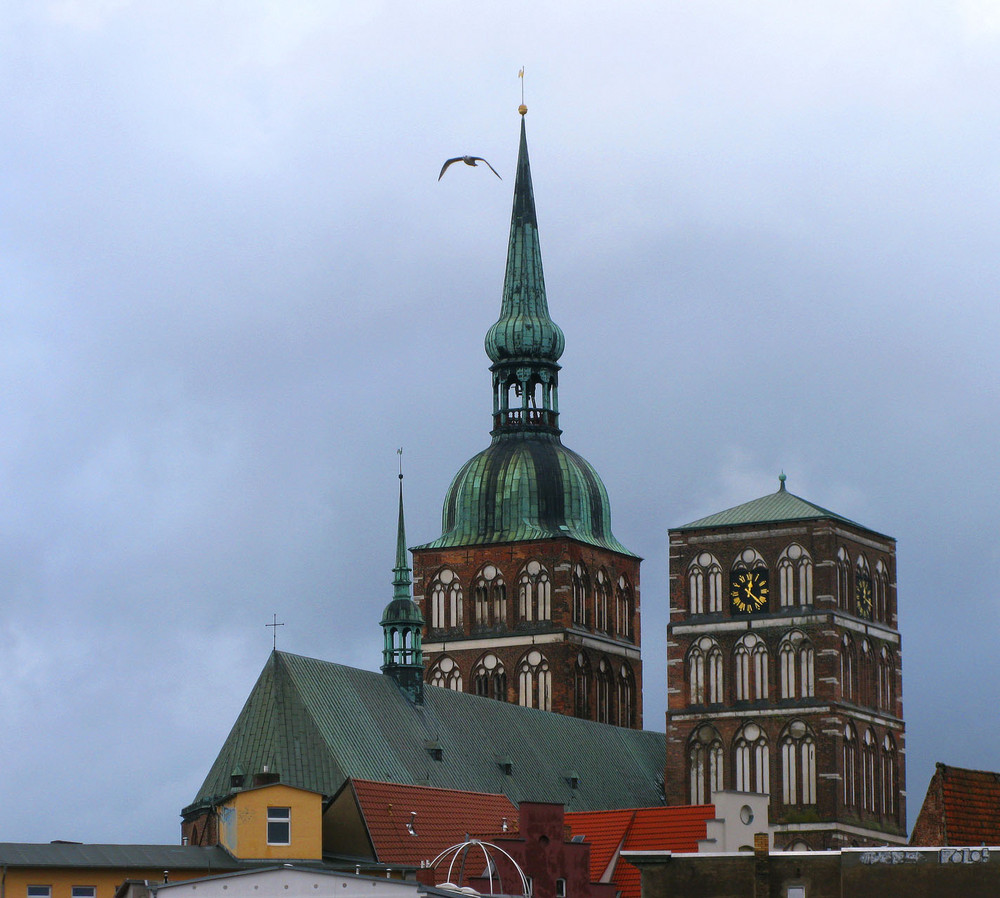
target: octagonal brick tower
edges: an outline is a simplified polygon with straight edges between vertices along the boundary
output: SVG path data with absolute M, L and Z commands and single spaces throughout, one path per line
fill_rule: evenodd
M 520 140 L 501 313 L 484 340 L 493 382 L 491 445 L 460 467 L 445 496 L 441 537 L 413 549 L 415 600 L 424 612 L 424 678 L 430 684 L 625 727 L 641 728 L 641 673 L 639 607 L 639 558 L 625 548 L 612 534 L 608 493 L 593 466 L 562 444 L 558 406 L 558 361 L 566 344 L 563 333 L 548 314 L 522 106 Z

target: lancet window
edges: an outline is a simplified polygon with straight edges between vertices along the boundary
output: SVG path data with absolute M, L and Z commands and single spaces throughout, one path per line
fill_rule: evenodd
M 611 668 L 606 659 L 602 658 L 599 664 L 596 681 L 597 693 L 597 721 L 605 723 L 611 723 L 611 696 L 612 674 Z
M 798 630 L 794 630 L 784 636 L 779 646 L 780 681 L 781 697 L 785 699 L 814 696 L 814 649 L 804 633 Z
M 711 553 L 703 552 L 689 565 L 688 574 L 689 602 L 689 612 L 693 614 L 702 613 L 714 613 L 722 611 L 722 569 L 717 559 Z
M 588 607 L 589 603 L 589 582 L 586 570 L 581 564 L 576 564 L 573 569 L 572 582 L 573 622 L 587 627 L 589 623 Z
M 462 626 L 463 620 L 463 595 L 460 580 L 454 571 L 444 567 L 436 576 L 432 582 L 430 589 L 430 628 L 456 628 Z
M 634 727 L 635 705 L 635 682 L 633 674 L 628 665 L 623 663 L 620 668 L 618 680 L 617 725 L 623 727 Z
M 813 600 L 813 562 L 808 552 L 796 542 L 785 549 L 778 561 L 779 597 L 781 607 L 812 604 Z
M 591 667 L 588 659 L 583 653 L 579 653 L 577 659 L 575 667 L 574 694 L 574 712 L 577 717 L 589 719 L 590 715 L 590 689 L 592 676 Z
M 547 570 L 537 561 L 532 560 L 525 566 L 519 578 L 518 589 L 518 608 L 520 620 L 525 621 L 546 621 L 551 619 L 551 584 Z
M 768 652 L 765 642 L 751 632 L 740 639 L 734 650 L 734 666 L 736 701 L 762 700 L 768 698 Z
M 735 787 L 737 791 L 748 791 L 766 794 L 770 793 L 769 772 L 769 750 L 766 735 L 756 723 L 748 723 L 739 732 L 734 742 L 734 757 Z
M 478 626 L 485 626 L 492 627 L 505 624 L 507 616 L 507 605 L 506 586 L 502 576 L 496 567 L 491 564 L 486 564 L 481 570 L 476 580 L 473 592 L 474 596 L 475 621 Z
M 518 667 L 519 681 L 519 704 L 526 707 L 532 707 L 547 711 L 551 710 L 551 673 L 548 661 L 538 650 L 532 649 L 522 659 Z
M 628 639 L 633 638 L 633 599 L 631 587 L 623 574 L 619 577 L 615 593 L 616 599 L 616 632 L 618 636 Z
M 595 594 L 595 628 L 603 632 L 609 631 L 609 613 L 611 590 L 611 582 L 606 572 L 602 569 L 598 571 Z
M 781 737 L 782 781 L 782 792 L 783 802 L 787 805 L 808 805 L 816 803 L 816 752 L 814 735 L 802 720 L 794 720 L 786 727 Z
M 705 804 L 711 802 L 712 791 L 721 791 L 724 787 L 724 752 L 721 738 L 717 730 L 708 723 L 694 731 L 688 746 L 688 775 L 690 800 L 691 804 Z
M 850 587 L 851 583 L 850 570 L 850 562 L 848 553 L 845 547 L 839 547 L 837 554 L 836 568 L 837 576 L 837 598 L 838 606 L 844 609 L 850 609 Z
M 688 668 L 689 702 L 693 704 L 718 703 L 723 702 L 723 654 L 717 642 L 712 638 L 706 636 L 697 641 L 688 653 Z
M 502 701 L 507 701 L 507 678 L 505 669 L 501 660 L 494 653 L 487 653 L 478 661 L 473 673 L 474 691 L 478 695 Z

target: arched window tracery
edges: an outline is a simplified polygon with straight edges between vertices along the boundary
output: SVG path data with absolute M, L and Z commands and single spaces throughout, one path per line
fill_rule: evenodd
M 839 607 L 848 610 L 851 608 L 850 586 L 851 580 L 849 555 L 845 547 L 838 548 L 836 565 L 837 577 L 837 602 Z
M 857 701 L 857 691 L 855 656 L 855 650 L 852 637 L 848 634 L 844 634 L 842 638 L 840 656 L 842 697 L 846 700 Z
M 878 766 L 876 761 L 877 751 L 877 743 L 872 731 L 869 727 L 865 732 L 862 742 L 861 751 L 862 758 L 861 779 L 862 807 L 867 811 L 877 812 L 876 799 L 878 792 L 877 778 Z
M 590 719 L 590 698 L 591 666 L 586 656 L 582 652 L 578 654 L 575 669 L 574 692 L 574 705 L 576 717 Z
M 704 551 L 692 561 L 688 569 L 689 612 L 693 614 L 698 613 L 717 613 L 722 611 L 722 569 L 716 557 L 710 553 Z
M 575 564 L 573 569 L 572 582 L 573 622 L 585 627 L 589 624 L 588 608 L 589 604 L 589 580 L 586 569 L 582 564 Z
M 783 802 L 787 805 L 810 805 L 816 803 L 816 785 L 817 781 L 815 737 L 807 725 L 801 720 L 794 720 L 785 728 L 780 739 L 782 763 L 782 790 Z
M 888 601 L 888 591 L 889 575 L 885 564 L 880 558 L 876 564 L 873 581 L 874 601 L 874 614 L 877 621 L 888 622 L 889 618 Z
M 596 681 L 597 691 L 597 721 L 605 723 L 611 723 L 611 693 L 612 673 L 610 665 L 606 659 L 602 658 L 599 664 Z
M 519 617 L 521 621 L 547 621 L 551 619 L 551 584 L 547 570 L 536 559 L 527 563 L 519 576 L 518 589 L 519 600 L 518 605 Z
M 734 756 L 735 786 L 736 790 L 769 794 L 770 790 L 769 775 L 769 749 L 766 734 L 756 723 L 747 723 L 738 732 L 733 744 Z
M 477 575 L 473 592 L 473 599 L 475 622 L 477 626 L 492 627 L 503 625 L 507 622 L 507 607 L 506 586 L 502 575 L 495 565 L 486 564 Z
M 814 651 L 811 643 L 802 631 L 794 630 L 784 636 L 779 646 L 780 684 L 781 698 L 786 699 L 811 697 L 815 694 L 814 681 Z
M 721 649 L 715 639 L 706 636 L 698 640 L 690 649 L 687 662 L 689 690 L 689 702 L 693 704 L 718 703 L 723 702 L 723 657 Z
M 463 596 L 461 583 L 456 573 L 448 568 L 443 568 L 434 578 L 430 587 L 430 628 L 457 628 L 463 625 Z
M 473 673 L 473 681 L 475 694 L 501 701 L 507 701 L 507 677 L 503 662 L 493 653 L 486 653 L 477 663 Z
M 859 764 L 857 735 L 853 725 L 849 722 L 845 727 L 844 734 L 842 763 L 843 767 L 843 800 L 846 807 L 857 807 L 859 802 L 858 795 L 858 770 Z
M 737 643 L 734 650 L 734 666 L 736 701 L 767 700 L 769 687 L 768 676 L 769 657 L 766 644 L 756 634 L 750 633 L 741 638 Z
M 882 754 L 882 805 L 883 813 L 890 817 L 895 817 L 898 813 L 898 758 L 895 741 L 888 733 L 883 739 Z
M 609 612 L 611 591 L 611 582 L 605 570 L 601 569 L 597 573 L 595 593 L 595 628 L 603 632 L 608 632 L 610 625 L 610 616 Z
M 633 595 L 631 587 L 626 577 L 622 575 L 618 580 L 615 593 L 616 599 L 616 632 L 618 636 L 627 639 L 633 639 Z
M 624 663 L 619 668 L 617 706 L 617 725 L 623 727 L 633 727 L 635 723 L 635 683 L 634 676 L 629 666 Z
M 452 657 L 445 655 L 438 659 L 431 669 L 429 679 L 430 685 L 451 689 L 458 692 L 463 691 L 463 679 L 458 665 Z
M 797 543 L 793 543 L 787 547 L 779 558 L 778 565 L 779 593 L 780 605 L 784 607 L 813 604 L 813 562 L 807 550 Z
M 717 730 L 711 724 L 704 724 L 693 733 L 688 745 L 688 775 L 690 800 L 691 804 L 705 804 L 711 802 L 712 791 L 722 791 L 724 787 L 724 753 L 722 740 Z
M 518 667 L 519 677 L 519 704 L 526 707 L 532 707 L 544 710 L 551 710 L 551 673 L 548 661 L 543 654 L 536 649 L 532 649 L 524 655 Z

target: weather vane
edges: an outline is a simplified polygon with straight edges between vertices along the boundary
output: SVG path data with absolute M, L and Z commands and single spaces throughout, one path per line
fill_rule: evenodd
M 399 467 L 399 479 L 401 480 L 403 479 L 402 468 L 402 459 L 403 449 L 401 446 L 397 451 Z
M 272 614 L 272 623 L 265 624 L 266 627 L 272 628 L 273 644 L 273 649 L 276 650 L 276 639 L 277 627 L 284 626 L 284 622 L 277 622 L 276 618 L 276 614 Z
M 519 71 L 518 76 L 521 81 L 521 103 L 518 111 L 522 116 L 526 114 L 527 108 L 524 102 L 524 67 L 522 66 Z

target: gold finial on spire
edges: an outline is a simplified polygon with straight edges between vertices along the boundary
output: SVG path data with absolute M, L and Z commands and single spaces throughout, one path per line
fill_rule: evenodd
M 518 74 L 519 79 L 521 79 L 521 103 L 518 109 L 519 113 L 523 116 L 527 113 L 527 107 L 524 103 L 524 67 L 522 66 Z

